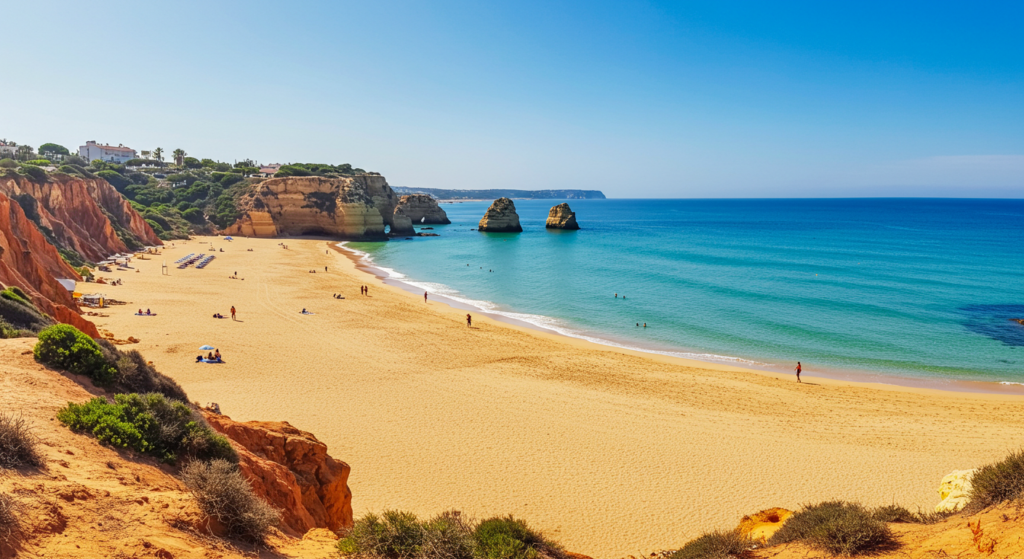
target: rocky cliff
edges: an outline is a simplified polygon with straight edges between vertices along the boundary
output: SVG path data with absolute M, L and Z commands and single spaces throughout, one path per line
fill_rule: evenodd
M 546 221 L 546 228 L 551 229 L 577 230 L 580 228 L 576 220 L 576 213 L 571 211 L 570 206 L 566 203 L 561 203 L 551 208 L 549 215 Z
M 314 528 L 326 528 L 336 532 L 353 526 L 351 494 L 347 484 L 350 468 L 346 463 L 336 460 L 327 454 L 327 447 L 312 434 L 295 428 L 286 422 L 235 422 L 228 417 L 204 410 L 204 416 L 213 428 L 230 438 L 240 457 L 240 468 L 257 493 L 281 511 L 283 529 L 299 536 Z
M 17 174 L 0 175 L 0 191 L 18 202 L 33 222 L 50 233 L 50 240 L 59 248 L 73 250 L 89 261 L 98 262 L 113 254 L 148 245 L 162 244 L 154 231 L 120 194 L 103 179 L 85 179 L 56 173 L 45 182 L 38 182 Z
M 405 235 L 413 233 L 411 220 L 403 213 L 395 214 L 399 199 L 381 175 L 359 175 L 345 178 L 293 177 L 270 179 L 257 184 L 252 192 L 240 199 L 241 218 L 222 232 L 226 234 L 261 237 L 314 234 L 333 236 L 344 239 L 382 239 L 389 235 Z
M 413 224 L 449 224 L 451 223 L 443 209 L 441 209 L 436 200 L 429 195 L 421 194 L 402 195 L 397 210 L 401 209 L 405 215 L 409 217 Z
M 60 322 L 71 324 L 90 336 L 100 337 L 96 327 L 78 314 L 78 307 L 71 295 L 56 279 L 61 278 L 80 280 L 80 276 L 62 258 L 54 246 L 50 244 L 33 222 L 27 217 L 21 206 L 0 192 L 0 285 L 5 287 L 16 286 L 25 291 L 38 309 Z
M 479 231 L 496 232 L 523 232 L 522 228 L 512 200 L 508 198 L 499 198 L 492 203 L 479 223 Z

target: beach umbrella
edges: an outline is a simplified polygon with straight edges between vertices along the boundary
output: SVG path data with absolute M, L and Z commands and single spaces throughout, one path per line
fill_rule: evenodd
M 204 351 L 208 351 L 216 349 L 215 348 L 211 346 L 208 345 L 204 345 L 199 348 L 199 349 Z
M 228 237 L 224 237 L 224 240 L 228 241 L 232 241 L 234 239 L 230 236 L 226 236 Z

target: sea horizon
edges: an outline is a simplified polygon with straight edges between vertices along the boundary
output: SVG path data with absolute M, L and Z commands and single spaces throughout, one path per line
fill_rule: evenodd
M 431 292 L 431 296 L 519 324 L 612 347 L 787 374 L 799 359 L 808 375 L 857 381 L 975 391 L 1002 392 L 1024 384 L 1016 352 L 1024 346 L 1024 329 L 1002 315 L 1023 312 L 1021 288 L 1013 286 L 1012 276 L 1021 274 L 1019 259 L 1014 260 L 1014 220 L 1024 219 L 1024 201 L 1015 199 L 894 197 L 890 198 L 821 198 L 516 200 L 524 234 L 496 234 L 471 231 L 488 203 L 462 200 L 444 204 L 452 225 L 423 225 L 442 236 L 376 243 L 341 243 L 396 284 Z M 586 321 L 542 296 L 532 301 L 529 289 L 512 288 L 518 300 L 483 284 L 503 282 L 482 261 L 512 269 L 528 250 L 540 250 L 537 256 L 569 255 L 570 245 L 545 243 L 544 239 L 572 239 L 614 237 L 617 205 L 660 203 L 698 204 L 684 220 L 691 234 L 719 234 L 717 243 L 705 237 L 697 244 L 704 253 L 681 255 L 686 270 L 662 271 L 655 282 L 668 307 L 680 312 L 677 300 L 695 297 L 693 291 L 726 291 L 703 318 L 733 343 L 692 335 L 693 324 L 677 320 L 625 328 L 609 326 L 608 316 Z M 749 296 L 765 314 L 835 313 L 856 317 L 852 329 L 786 323 L 768 324 L 760 335 L 743 340 L 728 329 L 746 330 L 742 313 L 724 302 Z M 765 246 L 736 246 L 736 239 L 767 223 L 782 225 L 788 244 L 806 237 L 809 246 L 774 247 L 788 253 L 781 268 L 817 267 L 817 272 L 789 275 L 780 269 L 778 254 L 764 256 Z M 549 206 L 565 201 L 576 211 L 583 230 L 577 232 L 545 231 L 543 221 Z M 477 277 L 454 273 L 458 259 L 467 259 L 473 249 L 488 250 L 510 240 L 523 244 L 522 254 L 489 255 L 476 262 Z M 984 293 L 976 293 L 975 286 L 943 284 L 942 268 L 955 265 L 988 273 Z M 586 293 L 580 302 L 567 293 L 567 305 L 583 304 L 582 313 L 602 311 L 592 305 L 603 296 L 615 302 L 620 294 L 643 307 L 658 296 L 633 296 L 625 289 L 620 293 Z M 793 349 L 794 359 L 781 358 L 779 349 L 795 328 L 806 328 L 804 337 L 818 337 L 811 359 L 799 357 L 806 347 Z M 878 217 L 894 210 L 915 226 L 901 239 L 881 252 L 870 246 L 889 237 L 873 228 L 901 228 L 893 215 Z M 658 242 L 668 246 L 680 240 L 668 234 L 600 247 L 604 250 L 633 250 L 643 245 L 657 253 Z M 949 343 L 961 344 L 961 356 L 982 352 L 981 359 L 927 359 L 920 356 Z M 922 326 L 919 337 L 909 332 L 885 348 L 870 329 L 899 330 L 909 322 Z M 623 269 L 588 269 L 589 279 L 598 283 L 627 283 Z M 736 251 L 762 251 L 747 271 Z M 702 285 L 698 277 L 717 274 L 727 276 L 725 285 Z M 860 272 L 865 264 L 887 270 L 874 280 Z M 892 289 L 905 291 L 908 302 L 878 294 Z M 778 205 L 788 203 L 813 205 L 788 214 Z M 447 254 L 446 236 L 462 245 L 456 254 Z M 636 255 L 636 267 L 654 270 L 657 265 Z M 907 255 L 907 274 L 893 273 Z M 752 274 L 744 287 L 732 285 L 746 273 Z M 722 219 L 721 210 L 741 212 L 733 219 Z M 876 294 L 858 303 L 856 290 Z M 952 227 L 940 227 L 938 219 L 953 219 Z M 524 278 L 535 287 L 543 276 Z M 768 234 L 763 243 L 783 240 Z M 822 254 L 833 250 L 841 262 Z M 838 308 L 820 308 L 831 299 Z M 912 209 L 892 205 L 926 205 Z M 669 208 L 666 217 L 683 209 Z M 817 216 L 800 215 L 810 208 Z M 790 226 L 804 227 L 804 236 Z M 785 285 L 797 284 L 788 294 Z M 598 259 L 600 251 L 585 256 Z

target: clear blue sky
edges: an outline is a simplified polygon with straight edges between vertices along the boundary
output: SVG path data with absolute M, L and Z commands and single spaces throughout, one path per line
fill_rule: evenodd
M 346 162 L 383 173 L 393 185 L 451 188 L 594 188 L 616 197 L 951 196 L 1024 197 L 1024 3 L 764 2 L 446 2 L 119 2 L 4 3 L 4 47 L 0 52 L 0 137 L 35 145 L 51 141 L 74 147 L 90 139 L 139 148 L 185 149 L 190 155 L 225 160 L 252 158 L 262 162 Z

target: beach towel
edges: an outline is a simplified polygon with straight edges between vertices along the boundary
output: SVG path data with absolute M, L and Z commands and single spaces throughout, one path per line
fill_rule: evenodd
M 315 313 L 306 311 L 307 312 L 300 312 L 300 314 L 309 315 L 315 315 Z
M 144 313 L 134 313 L 135 316 L 155 316 L 158 314 L 156 313 L 146 314 Z
M 221 360 L 215 360 L 205 359 L 205 357 L 202 361 L 203 363 L 218 364 L 222 364 L 225 363 Z

